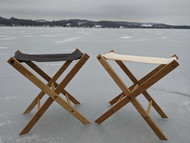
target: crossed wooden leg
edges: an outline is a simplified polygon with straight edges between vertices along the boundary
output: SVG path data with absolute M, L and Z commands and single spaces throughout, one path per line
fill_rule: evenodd
M 149 78 L 157 72 L 162 68 L 165 66 L 163 65 L 161 65 L 156 68 L 151 72 L 144 77 L 140 80 L 138 81 L 136 78 L 131 72 L 125 65 L 122 61 L 116 61 L 116 62 L 122 69 L 131 80 L 131 81 L 135 84 L 128 88 L 131 89 L 129 90 L 133 89 L 134 85 L 136 84 L 140 85 L 141 84 L 147 79 Z M 142 93 L 146 99 L 150 102 L 152 102 L 152 105 L 162 118 L 168 118 L 166 114 L 164 112 L 156 102 L 150 95 L 146 90 L 143 92 Z M 122 95 L 126 95 L 124 94 L 123 93 L 123 92 L 115 98 L 109 102 L 112 105 L 117 102 L 118 98 Z
M 63 65 L 52 78 L 51 78 L 36 65 L 31 61 L 26 63 L 28 64 L 26 65 L 28 65 L 33 69 L 42 77 L 47 81 L 48 81 L 47 86 L 51 87 L 51 83 L 54 82 L 56 88 L 59 85 L 56 82 L 56 81 L 60 76 L 67 68 L 71 63 L 73 61 L 66 61 Z M 38 95 L 31 103 L 26 109 L 23 114 L 25 114 L 31 112 L 31 111 L 37 104 L 39 99 L 40 100 L 45 94 L 45 92 L 41 91 Z M 77 100 L 69 93 L 64 89 L 60 92 L 64 95 L 68 95 L 69 99 L 75 104 L 79 104 L 81 103 Z
M 86 54 L 84 54 L 76 64 L 62 81 L 59 85 L 55 86 L 57 88 L 53 89 L 50 89 L 49 84 L 48 82 L 48 85 L 44 84 L 41 80 L 34 75 L 27 69 L 18 61 L 13 57 L 11 57 L 8 61 L 9 64 L 11 65 L 28 79 L 38 87 L 43 91 L 41 92 L 43 92 L 50 96 L 49 97 L 42 106 L 43 107 L 39 108 L 37 112 L 24 128 L 21 132 L 20 135 L 22 135 L 28 133 L 40 118 L 45 112 L 51 104 L 55 101 L 59 104 L 84 124 L 89 124 L 90 122 L 81 114 L 67 102 L 61 97 L 59 95 L 63 90 L 66 86 L 76 74 L 84 64 L 87 60 L 90 57 Z M 61 73 L 61 70 L 57 71 Z M 56 74 L 57 77 L 60 74 Z M 54 76 L 54 79 L 58 78 Z M 64 68 L 60 68 L 63 70 L 64 70 Z M 65 66 L 63 65 L 63 67 L 67 67 Z M 65 93 L 66 91 L 62 92 Z M 50 78 L 49 82 L 51 80 Z
M 166 65 L 161 65 L 143 78 L 139 81 L 132 75 L 131 76 L 132 73 L 127 70 L 126 70 L 125 66 L 123 66 L 121 62 L 117 61 L 116 61 L 131 79 L 135 84 L 129 88 L 127 88 L 127 87 L 105 59 L 102 55 L 98 55 L 97 58 L 102 65 L 112 78 L 119 87 L 123 92 L 118 96 L 111 101 L 109 103 L 113 104 L 117 102 L 114 106 L 97 119 L 95 122 L 99 124 L 101 123 L 112 115 L 124 106 L 130 102 L 131 102 L 144 119 L 147 123 L 152 129 L 159 138 L 161 140 L 167 140 L 166 136 L 163 133 L 145 110 L 142 105 L 138 102 L 136 98 L 139 94 L 143 93 L 147 96 L 148 100 L 152 99 L 152 104 L 154 101 L 154 105 L 158 112 L 160 114 L 164 117 L 167 117 L 164 112 L 159 111 L 159 106 L 157 106 L 155 101 L 147 94 L 146 90 L 166 75 L 174 69 L 179 65 L 175 60 L 170 63 Z M 126 96 L 123 99 L 122 96 Z M 116 101 L 121 100 L 118 102 Z
M 54 82 L 56 88 L 59 85 L 56 82 L 56 81 L 61 75 L 68 67 L 72 62 L 71 59 L 70 61 L 66 61 L 63 65 L 52 78 L 49 76 L 40 68 L 34 63 L 31 61 L 25 63 L 30 67 L 43 78 L 47 81 L 48 81 L 48 86 L 51 87 L 51 83 Z M 34 107 L 38 104 L 41 99 L 45 94 L 42 90 L 38 95 L 30 104 L 23 113 L 23 114 L 30 113 Z M 65 96 L 68 95 L 68 98 L 75 104 L 79 104 L 81 103 L 77 100 L 69 93 L 64 89 L 60 92 Z M 18 53 L 22 53 L 19 50 L 15 52 L 15 54 Z

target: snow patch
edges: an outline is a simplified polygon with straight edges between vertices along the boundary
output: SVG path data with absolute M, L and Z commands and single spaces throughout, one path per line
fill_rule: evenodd
M 41 37 L 57 37 L 54 35 L 41 35 Z
M 133 37 L 130 36 L 124 36 L 119 38 L 123 39 L 129 39 Z
M 43 137 L 39 135 L 33 134 L 35 135 L 28 136 L 30 135 L 22 137 L 16 140 L 16 143 L 56 143 L 56 140 L 53 138 L 47 137 Z
M 81 31 L 77 33 L 87 36 L 92 34 L 88 32 L 81 30 L 83 31 Z
M 144 27 L 152 27 L 154 25 L 150 24 L 142 24 L 139 26 Z
M 59 66 L 63 64 L 61 63 L 48 63 L 43 65 L 47 66 Z
M 1 41 L 6 40 L 14 40 L 18 38 L 16 37 L 0 37 L 0 40 L 3 40 Z
M 9 120 L 8 121 L 2 122 L 0 122 L 0 127 L 3 126 L 8 125 L 14 123 L 13 121 Z
M 190 101 L 186 102 L 182 104 L 181 105 L 185 107 L 189 112 L 190 110 Z
M 164 36 L 160 37 L 163 39 L 168 39 L 168 37 Z
M 47 34 L 43 35 L 34 35 L 30 34 L 32 35 L 29 34 L 27 35 L 22 35 L 22 37 L 30 38 L 37 37 L 57 37 L 54 35 Z
M 0 135 L 0 143 L 3 143 L 2 138 Z
M 8 47 L 0 47 L 0 49 L 8 49 Z
M 183 103 L 183 105 L 190 106 L 190 101 Z
M 60 41 L 55 41 L 56 44 L 58 44 L 70 42 L 74 41 L 80 38 L 78 37 L 70 37 L 72 38 L 68 38 L 64 40 Z
M 54 35 L 59 36 L 68 35 L 66 33 L 59 33 Z
M 22 37 L 33 38 L 31 37 L 36 37 L 36 35 L 22 35 Z
M 78 22 L 78 25 L 82 25 L 88 23 L 86 22 Z
M 100 25 L 94 25 L 94 28 L 102 28 L 102 26 Z
M 4 99 L 9 100 L 16 99 L 16 96 L 8 96 L 4 97 Z
M 67 27 L 71 27 L 71 23 L 67 23 L 66 26 Z
M 11 115 L 11 113 L 7 112 L 3 113 L 1 113 L 0 116 L 2 118 L 4 118 Z

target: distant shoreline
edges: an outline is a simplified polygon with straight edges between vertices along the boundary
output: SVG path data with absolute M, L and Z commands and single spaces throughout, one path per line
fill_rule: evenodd
M 170 25 L 159 23 L 145 23 L 135 22 L 117 21 L 95 21 L 76 19 L 63 20 L 53 21 L 39 20 L 21 19 L 15 18 L 13 17 L 9 19 L 1 17 L 0 18 L 0 27 L 63 27 L 82 28 L 112 28 L 127 29 L 131 28 L 136 29 L 136 28 L 143 29 L 190 29 L 190 26 L 188 25 Z
M 163 29 L 168 30 L 175 30 L 173 29 L 178 30 L 190 30 L 190 28 L 107 28 L 109 27 L 101 28 L 97 28 L 83 27 L 69 27 L 55 26 L 50 26 L 52 27 L 48 26 L 1 26 L 0 24 L 0 28 L 59 28 L 72 29 L 70 28 L 75 29 L 73 28 L 80 29 L 80 28 L 83 29 L 81 28 L 86 29 L 116 29 L 120 30 L 135 29 L 143 29 L 141 30 L 145 29 L 144 30 L 148 29 L 147 30 L 149 29 L 152 30 L 150 29 L 155 30 L 157 29 L 158 30 L 162 29 L 165 30 Z

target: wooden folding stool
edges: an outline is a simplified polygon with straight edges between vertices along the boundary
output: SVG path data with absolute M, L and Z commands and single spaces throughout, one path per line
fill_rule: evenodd
M 112 78 L 122 91 L 122 93 L 117 96 L 109 102 L 112 106 L 113 105 L 111 109 L 110 109 L 101 116 L 95 121 L 96 123 L 100 124 L 109 117 L 123 107 L 130 102 L 131 102 L 144 119 L 161 141 L 162 140 L 167 140 L 166 136 L 164 134 L 152 119 L 149 114 L 151 106 L 152 105 L 162 118 L 168 118 L 167 116 L 155 101 L 146 90 L 174 69 L 179 65 L 177 61 L 175 61 L 179 58 L 175 55 L 170 58 L 159 58 L 149 57 L 133 56 L 116 54 L 113 50 L 109 53 L 104 55 L 98 55 L 97 58 L 102 65 Z M 145 76 L 139 80 L 135 77 L 132 73 L 125 65 L 122 61 L 135 62 L 145 63 L 160 64 L 159 66 Z M 134 84 L 128 88 L 106 60 L 114 60 L 130 79 Z M 142 93 L 149 102 L 148 108 L 147 111 L 146 111 L 136 98 L 137 96 L 141 94 Z
M 37 104 L 37 111 L 36 113 L 20 133 L 20 135 L 22 135 L 28 133 L 53 102 L 54 101 L 55 101 L 84 124 L 89 124 L 90 122 L 71 105 L 70 101 L 71 101 L 75 104 L 80 104 L 80 102 L 76 100 L 73 96 L 64 89 L 67 85 L 81 68 L 85 63 L 88 59 L 89 57 L 86 53 L 84 54 L 77 49 L 72 53 L 68 54 L 55 54 L 35 55 L 31 55 L 23 54 L 19 51 L 16 52 L 14 57 L 11 57 L 8 61 L 9 64 L 22 74 L 34 84 L 42 90 L 38 95 L 31 103 L 28 107 L 24 112 L 23 114 L 29 113 Z M 52 78 L 50 77 L 32 61 L 41 62 L 63 61 L 66 61 Z M 72 62 L 74 60 L 78 60 L 78 61 L 73 67 L 70 71 L 65 77 L 59 84 L 56 81 L 68 67 Z M 46 84 L 43 82 L 25 67 L 22 63 L 25 63 L 49 83 Z M 46 93 L 49 97 L 44 103 L 40 108 L 40 101 L 41 99 Z M 61 93 L 66 97 L 67 101 L 65 101 L 59 94 Z

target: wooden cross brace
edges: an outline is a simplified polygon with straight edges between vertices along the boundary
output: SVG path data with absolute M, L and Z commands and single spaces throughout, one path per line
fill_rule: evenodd
M 42 81 L 26 68 L 17 60 L 13 57 L 11 57 L 7 62 L 28 79 L 34 84 L 42 90 L 26 109 L 23 114 L 29 113 L 37 104 L 38 109 L 36 113 L 24 128 L 20 133 L 20 135 L 22 135 L 28 133 L 49 107 L 53 102 L 54 101 L 55 101 L 84 124 L 88 124 L 91 122 L 87 119 L 81 114 L 73 107 L 71 105 L 69 101 L 69 103 L 64 100 L 59 94 L 61 93 L 66 96 L 67 100 L 71 100 L 74 104 L 80 104 L 80 102 L 76 100 L 73 96 L 64 89 L 67 85 L 81 68 L 85 63 L 88 59 L 90 57 L 86 54 L 84 54 L 75 65 L 71 70 L 61 82 L 60 84 L 57 84 L 56 81 L 60 76 L 67 68 L 71 63 L 72 61 L 70 60 L 65 62 L 63 65 L 51 79 L 43 70 L 42 70 L 35 64 L 31 61 L 25 63 L 29 66 L 48 82 L 47 84 L 43 83 Z M 40 100 L 46 93 L 49 97 L 40 108 Z M 16 51 L 19 52 L 21 51 Z
M 100 124 L 120 109 L 130 102 L 131 102 L 140 114 L 158 137 L 161 140 L 167 140 L 166 136 L 164 134 L 152 119 L 149 115 L 150 106 L 152 105 L 162 118 L 168 118 L 167 116 L 155 101 L 146 90 L 166 75 L 174 69 L 179 65 L 177 61 L 175 60 L 174 60 L 167 64 L 162 64 L 160 65 L 141 79 L 137 80 L 135 76 L 132 73 L 125 65 L 121 60 L 115 60 L 116 62 L 131 80 L 134 84 L 130 87 L 128 88 L 117 74 L 106 60 L 107 59 L 101 54 L 97 56 L 97 58 L 102 65 L 112 78 L 122 91 L 122 93 L 117 96 L 109 102 L 112 106 L 113 105 L 111 109 L 110 109 L 101 116 L 96 120 L 94 121 L 99 124 Z M 148 109 L 148 111 L 146 111 L 136 98 L 137 96 L 141 94 L 141 92 L 150 103 Z M 114 52 L 113 50 L 110 52 Z

